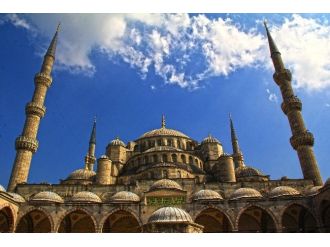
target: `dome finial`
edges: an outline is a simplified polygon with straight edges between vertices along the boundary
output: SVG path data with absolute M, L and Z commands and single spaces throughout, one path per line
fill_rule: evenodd
M 166 127 L 165 116 L 166 115 L 162 114 L 162 120 L 161 127 L 164 128 Z

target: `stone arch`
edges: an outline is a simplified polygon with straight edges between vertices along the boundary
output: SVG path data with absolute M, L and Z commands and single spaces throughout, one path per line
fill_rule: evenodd
M 178 161 L 177 154 L 173 153 L 172 155 L 171 153 L 171 158 L 172 162 L 176 163 Z
M 229 232 L 233 231 L 234 227 L 230 217 L 228 214 L 221 209 L 216 207 L 211 206 L 208 206 L 204 207 L 195 214 L 194 221 L 196 223 L 204 226 L 204 228 L 203 232 L 209 233 L 222 232 Z
M 330 200 L 322 200 L 320 206 L 320 214 L 321 222 L 325 232 L 330 232 Z
M 79 207 L 75 207 L 65 212 L 65 213 L 61 218 L 58 223 L 56 230 L 56 232 L 74 232 L 89 233 L 96 232 L 97 230 L 97 223 L 91 212 L 83 208 Z
M 183 154 L 182 153 L 181 158 L 182 163 L 186 164 L 187 162 L 186 156 Z
M 318 228 L 316 218 L 315 216 L 312 212 L 307 206 L 300 203 L 290 203 L 282 210 L 281 214 L 282 232 L 318 232 Z
M 277 223 L 276 218 L 271 211 L 266 208 L 256 204 L 250 204 L 241 209 L 236 218 L 235 224 L 238 231 L 239 232 L 276 232 L 278 228 L 278 224 Z
M 0 233 L 7 233 L 14 232 L 15 220 L 14 211 L 10 204 L 5 204 L 1 206 L 0 211 Z
M 168 162 L 168 155 L 166 154 L 162 154 L 161 158 L 162 156 L 162 162 Z
M 138 216 L 131 210 L 130 209 L 122 208 L 118 208 L 113 210 L 104 217 L 102 219 L 100 222 L 100 228 L 103 233 L 111 233 L 109 232 L 118 233 L 137 233 L 142 232 L 142 223 Z
M 32 207 L 27 211 L 17 220 L 17 224 L 15 232 L 20 233 L 46 233 L 53 232 L 54 227 L 54 223 L 52 218 L 49 213 L 44 209 L 40 207 Z

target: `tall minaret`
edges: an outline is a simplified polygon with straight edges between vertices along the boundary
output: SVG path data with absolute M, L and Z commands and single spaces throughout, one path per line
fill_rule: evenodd
M 229 116 L 230 120 L 231 136 L 232 145 L 233 153 L 233 161 L 234 159 L 235 168 L 246 166 L 244 164 L 244 160 L 243 155 L 240 149 L 238 141 L 231 116 L 230 114 Z
M 48 88 L 51 86 L 52 80 L 51 74 L 53 65 L 55 60 L 55 54 L 58 35 L 60 25 L 58 25 L 57 29 L 48 49 L 44 57 L 43 63 L 40 72 L 36 74 L 34 79 L 35 83 L 35 90 L 31 102 L 27 103 L 25 108 L 26 118 L 22 134 L 15 140 L 16 155 L 8 187 L 8 191 L 14 191 L 17 184 L 27 182 L 32 156 L 36 152 L 38 148 L 37 134 L 41 118 L 45 115 L 46 107 L 45 109 L 44 102 Z
M 95 156 L 96 138 L 96 118 L 94 118 L 94 121 L 92 130 L 89 143 L 89 147 L 87 155 L 85 157 L 85 169 L 87 169 L 91 171 L 93 171 L 93 167 L 95 163 L 96 159 Z
M 281 58 L 281 54 L 277 48 L 268 29 L 266 22 L 264 22 L 267 34 L 271 56 L 271 57 L 275 70 L 273 77 L 274 80 L 280 88 L 283 100 L 281 107 L 288 118 L 292 133 L 292 137 L 290 139 L 291 146 L 297 151 L 304 179 L 310 179 L 314 181 L 314 185 L 322 185 L 322 181 L 316 159 L 313 150 L 314 139 L 313 134 L 306 129 L 301 112 L 302 108 L 302 104 L 299 98 L 295 96 L 291 84 L 292 75 L 290 71 L 286 69 Z

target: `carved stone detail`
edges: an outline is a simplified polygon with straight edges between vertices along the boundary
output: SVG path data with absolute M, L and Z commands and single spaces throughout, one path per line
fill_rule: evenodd
M 38 141 L 36 139 L 23 136 L 20 136 L 16 138 L 15 145 L 16 150 L 23 149 L 31 151 L 33 153 L 35 153 L 37 151 L 38 147 Z
M 282 111 L 286 114 L 291 111 L 294 110 L 302 111 L 302 104 L 299 98 L 295 96 L 285 99 L 285 100 L 281 105 Z
M 280 72 L 276 72 L 273 74 L 273 78 L 275 82 L 279 85 L 284 82 L 287 81 L 291 81 L 292 79 L 292 75 L 290 71 L 291 70 L 286 69 L 285 70 Z
M 39 83 L 45 85 L 46 87 L 50 87 L 52 83 L 52 79 L 51 76 L 48 75 L 40 72 L 35 75 L 35 83 Z

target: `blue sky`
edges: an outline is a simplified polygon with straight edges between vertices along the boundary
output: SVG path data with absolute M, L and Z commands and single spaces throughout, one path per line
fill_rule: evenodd
M 307 127 L 315 136 L 315 152 L 323 179 L 330 177 L 329 135 L 330 105 L 330 38 L 329 14 L 199 14 L 113 15 L 31 14 L 27 15 L 3 14 L 0 18 L 0 69 L 1 73 L 0 90 L 0 184 L 7 185 L 15 155 L 14 140 L 21 133 L 25 118 L 24 107 L 31 99 L 34 88 L 33 77 L 39 71 L 43 55 L 59 20 L 62 24 L 52 85 L 48 92 L 45 104 L 47 108 L 46 117 L 42 119 L 38 135 L 39 149 L 33 158 L 29 178 L 30 183 L 46 181 L 56 183 L 74 170 L 83 167 L 93 120 L 97 115 L 97 142 L 96 153 L 98 157 L 104 153 L 106 145 L 118 135 L 125 142 L 136 139 L 145 132 L 160 127 L 162 112 L 166 115 L 167 128 L 178 129 L 199 142 L 210 133 L 221 141 L 227 153 L 231 153 L 230 133 L 228 115 L 232 113 L 240 144 L 247 164 L 257 168 L 275 179 L 285 176 L 292 178 L 301 178 L 302 174 L 296 154 L 289 144 L 290 131 L 288 122 L 280 107 L 281 97 L 278 88 L 272 79 L 273 69 L 270 62 L 269 53 L 261 21 L 266 18 L 285 63 L 293 71 L 295 92 L 303 103 L 303 114 Z

